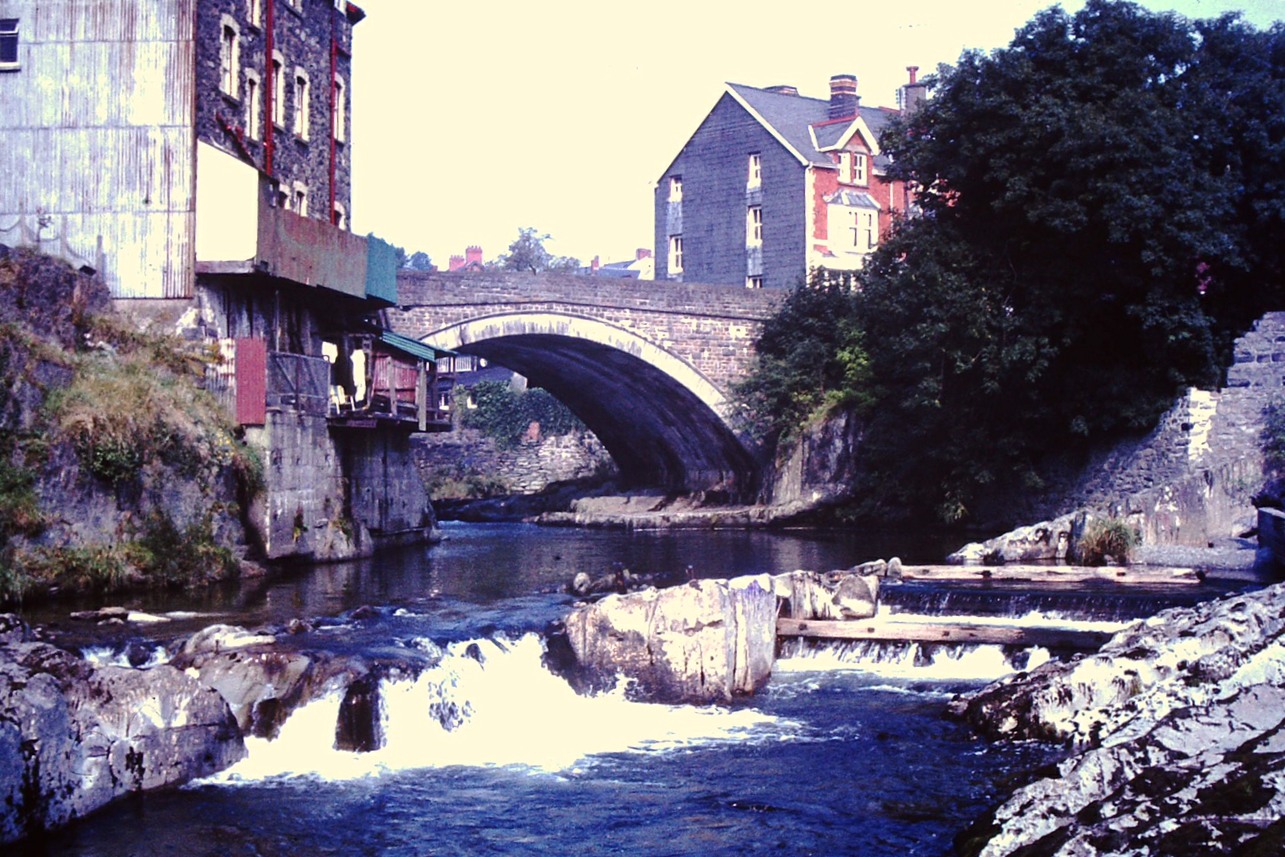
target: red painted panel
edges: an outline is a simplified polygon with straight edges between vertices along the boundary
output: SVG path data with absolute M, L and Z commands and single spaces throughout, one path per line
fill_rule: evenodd
M 266 420 L 266 400 L 267 354 L 266 341 L 261 339 L 240 338 L 236 340 L 235 360 L 236 382 L 236 418 L 239 425 L 263 425 Z

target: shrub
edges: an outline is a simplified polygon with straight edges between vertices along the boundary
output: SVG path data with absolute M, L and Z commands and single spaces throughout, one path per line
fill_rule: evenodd
M 1140 537 L 1137 531 L 1120 519 L 1111 519 L 1096 519 L 1091 522 L 1079 542 L 1077 553 L 1083 565 L 1098 566 L 1107 564 L 1108 558 L 1126 566 L 1131 561 L 1133 549 L 1140 543 Z
M 532 422 L 538 422 L 545 435 L 565 434 L 585 430 L 583 423 L 561 402 L 545 390 L 536 388 L 521 392 L 514 391 L 508 383 L 497 381 L 481 381 L 469 389 L 476 407 L 465 410 L 462 425 L 473 428 L 492 438 L 502 447 L 511 447 L 517 444 Z

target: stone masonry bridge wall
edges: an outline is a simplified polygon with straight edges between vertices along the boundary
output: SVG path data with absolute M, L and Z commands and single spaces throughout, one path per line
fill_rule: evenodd
M 763 321 L 773 313 L 785 296 L 783 292 L 747 289 L 731 286 L 612 279 L 583 276 L 513 272 L 449 273 L 398 272 L 399 306 L 389 317 L 396 332 L 418 338 L 430 332 L 482 316 L 513 313 L 547 313 L 580 315 L 624 328 L 689 364 L 725 393 L 732 382 L 743 376 L 753 355 L 753 344 Z

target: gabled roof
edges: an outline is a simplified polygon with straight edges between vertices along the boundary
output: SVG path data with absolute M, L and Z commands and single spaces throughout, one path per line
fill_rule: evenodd
M 829 115 L 829 100 L 820 99 L 729 83 L 726 91 L 804 165 L 833 166 L 828 150 L 844 145 L 854 133 L 860 132 L 869 142 L 874 152 L 878 154 L 877 138 L 896 111 L 875 107 L 861 109 L 858 116 L 852 119 L 832 120 Z M 877 160 L 875 166 L 882 166 L 882 162 Z

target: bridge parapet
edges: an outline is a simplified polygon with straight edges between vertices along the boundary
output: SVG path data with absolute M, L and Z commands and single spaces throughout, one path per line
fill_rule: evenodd
M 724 391 L 746 372 L 753 355 L 753 344 L 764 320 L 771 316 L 784 297 L 783 293 L 727 286 L 612 279 L 585 276 L 512 272 L 451 273 L 400 271 L 398 280 L 399 308 L 390 312 L 395 331 L 418 338 L 444 328 L 493 314 L 558 314 L 587 317 L 623 328 L 684 361 Z

